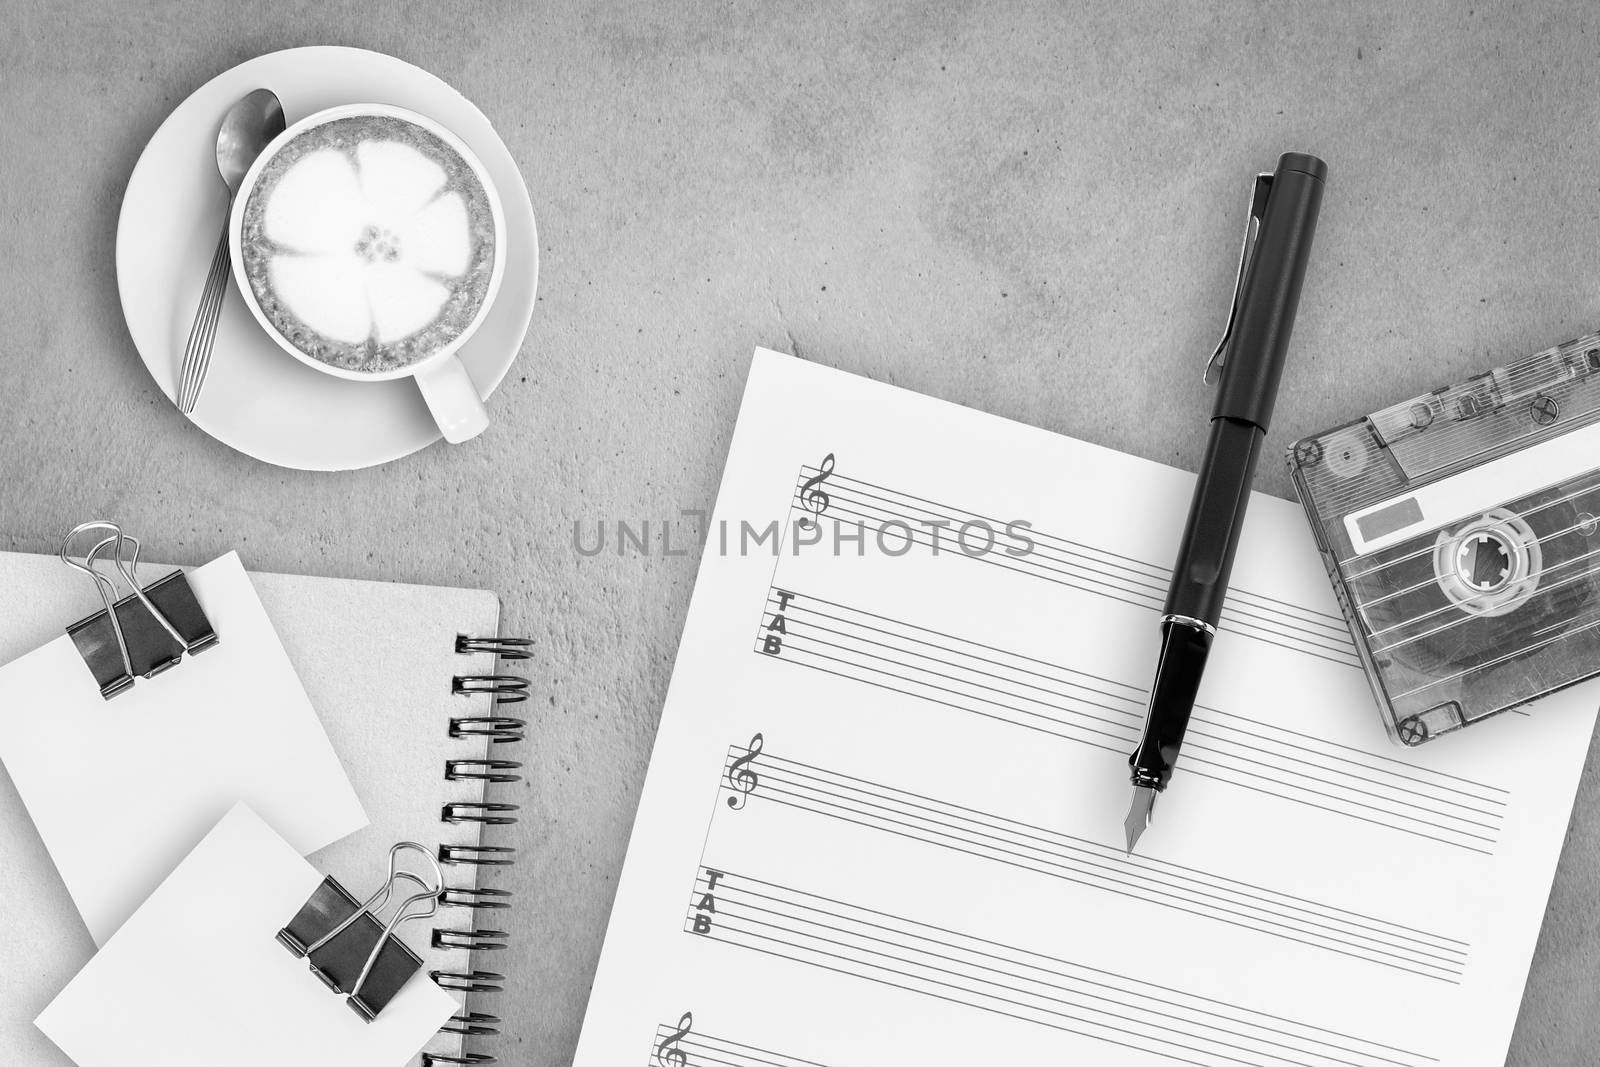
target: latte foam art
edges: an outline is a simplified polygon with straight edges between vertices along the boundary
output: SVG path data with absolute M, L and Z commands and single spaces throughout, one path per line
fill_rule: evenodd
M 493 217 L 486 190 L 463 158 L 432 132 L 393 116 L 358 116 L 308 129 L 276 152 L 256 182 L 245 209 L 241 251 L 253 293 L 266 318 L 295 348 L 320 361 L 352 371 L 379 372 L 401 368 L 429 356 L 469 327 L 486 295 L 495 255 Z

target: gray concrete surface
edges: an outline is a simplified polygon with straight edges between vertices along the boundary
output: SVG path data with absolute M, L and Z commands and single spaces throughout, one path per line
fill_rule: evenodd
M 694 573 L 693 558 L 581 557 L 571 548 L 574 521 L 663 518 L 712 502 L 750 351 L 757 343 L 1192 470 L 1203 444 L 1201 364 L 1224 321 L 1248 177 L 1290 147 L 1326 157 L 1331 181 L 1271 446 L 1600 325 L 1599 9 L 1588 3 L 947 3 L 369 3 L 287 0 L 265 5 L 11 0 L 0 14 L 0 365 L 0 547 L 44 552 L 78 519 L 111 514 L 148 538 L 151 557 L 200 561 L 234 545 L 255 568 L 491 587 L 504 596 L 508 629 L 539 638 L 520 868 L 505 882 L 521 896 L 503 1015 L 513 1035 L 506 1061 L 549 1066 L 570 1060 Z M 480 442 L 345 476 L 272 469 L 226 450 L 191 427 L 148 380 L 120 321 L 112 263 L 115 216 L 136 153 L 170 108 L 211 75 L 260 52 L 311 42 L 369 46 L 420 64 L 458 86 L 495 121 L 525 171 L 544 240 L 540 301 L 520 363 L 491 407 L 495 425 Z M 1600 921 L 1591 900 L 1600 868 L 1599 781 L 1586 775 L 1509 1061 L 1518 1066 L 1592 1063 L 1600 1035 Z M 1258 487 L 1288 496 L 1284 473 L 1269 461 Z

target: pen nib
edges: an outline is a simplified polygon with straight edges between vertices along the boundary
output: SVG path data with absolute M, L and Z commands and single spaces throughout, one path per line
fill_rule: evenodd
M 1132 802 L 1124 823 L 1127 855 L 1131 855 L 1133 849 L 1145 829 L 1149 826 L 1157 793 L 1155 789 L 1145 786 L 1136 786 L 1133 791 Z

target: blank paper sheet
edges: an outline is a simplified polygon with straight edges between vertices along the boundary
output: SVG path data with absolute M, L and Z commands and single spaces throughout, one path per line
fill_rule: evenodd
M 237 801 L 247 801 L 303 855 L 366 826 L 366 815 L 236 554 L 230 553 L 187 574 L 190 584 L 218 635 L 217 645 L 105 701 L 70 637 L 63 635 L 0 669 L 0 760 L 6 767 L 97 946 L 105 941 Z
M 457 1009 L 456 1001 L 419 971 L 372 1023 L 365 1022 L 274 938 L 317 888 L 323 876 L 243 803 L 232 809 L 39 1017 L 36 1024 L 81 1067 L 278 1067 L 288 1064 L 325 1064 L 343 1067 L 398 1067 L 409 1059 Z M 416 938 L 424 923 L 402 924 L 401 935 Z M 371 887 L 346 887 L 364 898 Z

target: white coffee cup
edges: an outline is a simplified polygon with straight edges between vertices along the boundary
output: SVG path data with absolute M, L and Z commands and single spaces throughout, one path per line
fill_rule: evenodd
M 377 104 L 352 104 L 323 110 L 294 123 L 270 143 L 249 169 L 233 202 L 229 228 L 230 252 L 235 280 L 249 310 L 269 336 L 294 358 L 322 373 L 352 381 L 373 382 L 413 377 L 430 411 L 447 441 L 457 444 L 475 437 L 488 427 L 488 416 L 477 390 L 457 354 L 483 320 L 497 292 L 504 270 L 505 224 L 500 199 L 483 164 L 459 138 L 430 119 L 402 108 Z M 492 219 L 493 237 L 492 265 L 471 320 L 424 355 L 402 365 L 378 369 L 353 369 L 317 359 L 296 345 L 261 307 L 245 255 L 246 215 L 260 176 L 284 148 L 309 131 L 342 119 L 366 117 L 392 118 L 415 126 L 438 138 L 461 158 L 481 187 Z M 339 226 L 350 225 L 350 219 L 340 219 Z

